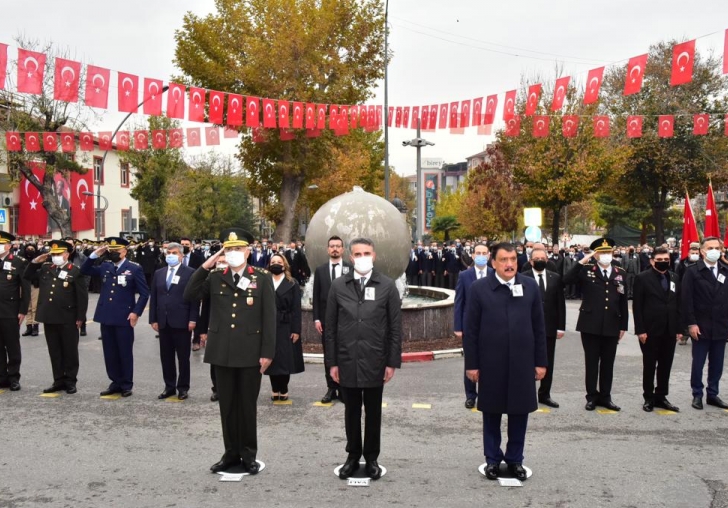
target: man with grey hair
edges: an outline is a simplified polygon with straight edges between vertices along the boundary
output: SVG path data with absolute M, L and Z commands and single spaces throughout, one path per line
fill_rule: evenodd
M 393 280 L 373 268 L 376 257 L 373 241 L 366 238 L 358 238 L 351 241 L 349 251 L 354 270 L 334 280 L 331 285 L 326 307 L 325 348 L 325 363 L 330 366 L 330 376 L 337 382 L 345 404 L 345 423 L 348 458 L 339 473 L 340 478 L 345 479 L 353 475 L 359 467 L 359 459 L 363 455 L 366 460 L 366 475 L 376 481 L 382 474 L 377 462 L 380 451 L 381 413 L 383 386 L 393 378 L 396 368 L 401 367 L 401 304 L 399 294 Z M 363 445 L 361 423 L 362 403 L 365 409 L 365 433 Z

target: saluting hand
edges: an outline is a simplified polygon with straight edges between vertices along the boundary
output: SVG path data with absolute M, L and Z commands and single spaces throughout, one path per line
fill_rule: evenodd
M 34 258 L 31 262 L 35 264 L 40 264 L 46 261 L 50 255 L 50 253 L 44 253 Z
M 203 263 L 202 268 L 203 268 L 209 271 L 210 270 L 216 265 L 218 259 L 223 255 L 224 251 L 223 249 L 219 249 L 215 254 L 211 256 Z
M 591 258 L 595 255 L 595 251 L 591 251 L 591 252 L 583 257 L 579 262 L 580 264 L 585 265 L 586 265 Z
M 98 257 L 99 257 L 108 250 L 107 246 L 102 246 L 94 251 L 93 254 L 94 254 Z

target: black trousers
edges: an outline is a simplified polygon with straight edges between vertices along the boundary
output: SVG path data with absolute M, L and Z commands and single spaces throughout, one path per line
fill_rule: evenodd
M 643 356 L 643 395 L 645 400 L 664 399 L 668 394 L 669 381 L 676 345 L 676 336 L 670 334 L 659 336 L 649 336 L 645 344 L 639 343 Z M 655 374 L 657 374 L 657 385 L 655 388 Z
M 275 393 L 284 394 L 288 394 L 288 385 L 290 381 L 290 375 L 270 375 L 271 390 Z
M 459 276 L 459 271 L 456 271 L 452 272 L 448 272 L 447 278 L 448 284 L 448 288 L 452 290 L 456 290 L 457 283 Z
M 346 449 L 349 459 L 357 460 L 363 455 L 366 461 L 377 460 L 380 452 L 383 386 L 370 388 L 357 388 L 339 387 L 344 398 L 345 410 L 345 427 L 347 439 Z M 365 428 L 364 439 L 362 447 L 362 430 L 361 426 L 362 404 L 365 410 Z
M 76 385 L 79 368 L 79 353 L 78 349 L 79 341 L 79 331 L 75 323 L 67 324 L 52 324 L 44 323 L 44 332 L 51 362 L 54 385 L 71 387 Z
M 547 337 L 547 351 L 548 365 L 545 377 L 541 380 L 538 391 L 538 395 L 539 399 L 544 398 L 550 398 L 552 385 L 555 356 L 556 337 Z
M 215 365 L 215 369 L 225 452 L 225 459 L 233 459 L 240 458 L 245 462 L 249 464 L 255 461 L 257 453 L 257 401 L 261 384 L 261 375 L 259 367 L 234 368 Z
M 17 317 L 0 319 L 0 384 L 5 384 L 13 382 L 18 382 L 20 378 L 21 351 L 20 340 L 20 327 Z
M 338 383 L 331 378 L 330 373 L 330 366 L 325 360 L 324 364 L 325 376 L 327 388 L 330 390 L 337 390 L 340 388 Z M 325 348 L 326 348 L 325 341 L 325 327 L 322 321 L 323 332 L 321 336 L 322 351 L 324 355 L 324 359 L 326 357 Z
M 188 329 L 184 328 L 174 328 L 166 327 L 159 329 L 159 337 L 160 355 L 163 377 L 165 385 L 165 391 L 173 391 L 176 389 L 180 391 L 189 391 L 190 385 L 190 360 L 191 350 L 190 333 Z M 179 378 L 177 375 L 177 363 L 179 366 Z
M 583 333 L 581 337 L 585 356 L 585 374 L 586 396 L 587 401 L 611 401 L 611 391 L 613 379 L 613 370 L 618 342 L 618 336 L 605 336 Z

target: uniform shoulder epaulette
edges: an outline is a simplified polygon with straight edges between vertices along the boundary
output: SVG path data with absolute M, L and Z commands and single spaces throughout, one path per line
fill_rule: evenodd
M 265 274 L 269 274 L 270 273 L 269 271 L 265 269 L 260 267 L 256 267 L 254 266 L 253 268 L 254 270 Z
M 210 269 L 210 273 L 221 272 L 225 270 L 225 269 L 220 267 L 216 267 L 211 270 Z
M 28 261 L 27 259 L 22 256 L 21 256 L 18 254 L 17 253 L 14 257 L 22 261 Z
M 128 262 L 129 260 L 129 263 L 135 265 L 139 267 L 140 267 L 142 266 L 137 263 L 133 261 L 127 259 Z
M 621 273 L 626 273 L 625 269 L 619 266 L 614 267 L 616 268 L 618 273 L 623 272 Z

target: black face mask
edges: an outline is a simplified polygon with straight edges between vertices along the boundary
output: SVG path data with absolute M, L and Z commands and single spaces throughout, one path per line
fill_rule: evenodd
M 185 255 L 190 253 L 190 247 L 188 246 L 183 246 L 183 252 Z
M 108 255 L 109 259 L 114 263 L 116 263 L 121 260 L 121 256 L 119 252 L 109 252 Z
M 274 265 L 270 265 L 269 267 L 269 271 L 275 275 L 279 275 L 283 273 L 284 271 L 284 266 L 276 264 Z
M 668 261 L 655 261 L 654 265 L 657 270 L 663 272 L 668 270 L 670 266 L 670 262 Z
M 542 271 L 546 268 L 547 264 L 547 262 L 543 260 L 536 260 L 534 261 L 533 262 L 533 266 L 536 271 Z

